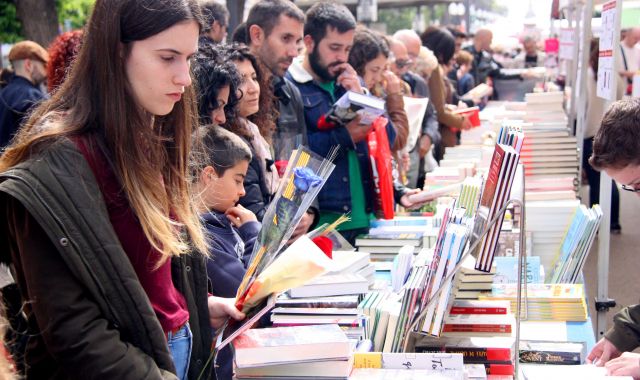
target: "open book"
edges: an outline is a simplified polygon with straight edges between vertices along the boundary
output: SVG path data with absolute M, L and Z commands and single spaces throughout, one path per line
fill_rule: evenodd
M 385 100 L 372 96 L 349 91 L 336 101 L 327 114 L 324 115 L 325 123 L 325 128 L 329 128 L 339 126 L 344 126 L 353 120 L 359 115 L 362 117 L 360 124 L 368 125 L 372 124 L 375 119 L 382 115 L 385 111 Z

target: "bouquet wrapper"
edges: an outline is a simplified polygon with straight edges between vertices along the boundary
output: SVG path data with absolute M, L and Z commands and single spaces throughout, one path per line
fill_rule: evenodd
M 258 304 L 272 293 L 279 293 L 303 285 L 330 270 L 333 265 L 333 261 L 306 236 L 301 236 L 274 260 L 255 280 L 251 285 L 244 298 L 238 301 L 237 307 L 245 312 Z
M 373 122 L 372 127 L 367 137 L 368 146 L 371 163 L 371 168 L 375 191 L 375 202 L 377 217 L 385 219 L 393 219 L 394 215 L 394 208 L 393 185 L 391 161 L 391 153 L 386 128 L 388 121 L 385 117 L 379 117 Z

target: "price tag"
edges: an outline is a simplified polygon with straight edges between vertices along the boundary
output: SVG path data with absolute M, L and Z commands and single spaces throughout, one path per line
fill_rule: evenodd
M 574 28 L 561 28 L 559 37 L 559 58 L 567 60 L 573 60 L 574 52 Z

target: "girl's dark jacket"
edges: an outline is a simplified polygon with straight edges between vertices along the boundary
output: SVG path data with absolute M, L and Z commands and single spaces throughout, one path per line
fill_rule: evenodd
M 85 159 L 70 140 L 62 139 L 31 158 L 0 175 L 0 238 L 0 246 L 10 248 L 0 251 L 2 261 L 11 263 L 24 299 L 31 335 L 26 354 L 27 378 L 135 379 L 175 379 L 175 370 L 165 335 L 148 299 L 111 225 L 101 192 Z M 184 295 L 190 314 L 190 326 L 194 336 L 189 377 L 195 379 L 206 364 L 212 341 L 207 304 L 208 283 L 204 256 L 194 254 L 172 258 L 173 285 Z

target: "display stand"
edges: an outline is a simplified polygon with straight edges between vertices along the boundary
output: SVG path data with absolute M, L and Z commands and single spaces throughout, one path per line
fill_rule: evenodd
M 526 284 L 524 288 L 525 307 L 521 310 L 523 275 L 526 276 L 526 242 L 525 213 L 524 200 L 514 199 L 510 199 L 506 203 L 489 222 L 484 230 L 477 240 L 465 251 L 451 273 L 441 282 L 444 284 L 451 280 L 462 265 L 464 259 L 472 253 L 478 247 L 493 225 L 503 218 L 506 211 L 510 205 L 515 205 L 521 207 L 521 219 L 519 236 L 520 238 L 520 244 L 518 266 L 518 279 L 516 303 L 517 307 L 515 318 L 516 318 L 516 330 L 514 360 L 514 379 L 518 379 L 519 362 L 520 324 L 521 319 L 527 320 L 527 313 L 528 305 L 526 299 Z M 403 352 L 407 352 L 409 342 L 412 334 L 423 335 L 428 335 L 418 331 L 414 331 L 419 321 L 425 317 L 428 310 L 432 303 L 436 300 L 444 288 L 442 285 L 433 295 L 419 315 L 414 320 L 405 331 L 403 343 Z M 524 310 L 524 316 L 522 315 Z

